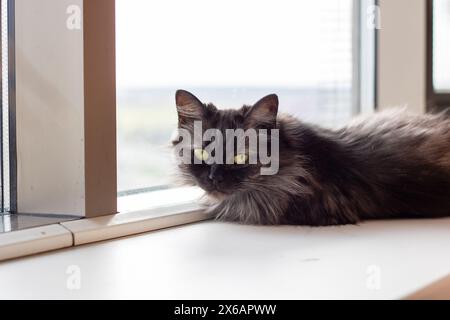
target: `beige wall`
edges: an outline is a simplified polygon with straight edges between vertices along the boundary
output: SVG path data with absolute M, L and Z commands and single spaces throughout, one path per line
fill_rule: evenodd
M 70 5 L 78 5 L 82 10 L 83 0 L 16 0 L 16 87 L 18 178 L 18 211 L 22 213 L 50 213 L 66 215 L 85 215 L 84 149 L 84 92 L 83 69 L 83 30 L 70 30 L 65 26 L 69 15 L 65 12 Z
M 427 109 L 425 105 L 426 97 L 426 0 L 380 0 L 381 14 L 381 29 L 379 33 L 378 62 L 378 105 L 380 109 L 396 106 L 406 106 L 414 112 L 423 112 Z

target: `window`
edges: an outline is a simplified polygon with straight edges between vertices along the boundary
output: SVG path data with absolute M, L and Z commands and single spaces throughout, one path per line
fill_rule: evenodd
M 223 108 L 234 108 L 253 103 L 269 93 L 277 93 L 280 97 L 282 111 L 291 113 L 306 121 L 310 121 L 326 126 L 338 126 L 358 112 L 354 97 L 358 95 L 359 86 L 354 85 L 355 75 L 358 69 L 356 44 L 355 13 L 360 1 L 344 0 L 300 1 L 296 0 L 231 1 L 136 0 L 132 2 L 125 0 L 116 0 L 118 109 L 118 167 L 119 191 L 165 188 L 169 184 L 172 165 L 168 143 L 177 122 L 174 99 L 176 89 L 189 89 L 205 102 L 212 102 Z
M 369 56 L 374 56 L 373 37 L 368 37 L 364 22 L 367 5 L 374 1 L 336 0 L 306 1 L 281 0 L 211 2 L 204 0 L 194 0 L 188 3 L 180 0 L 138 0 L 132 1 L 116 0 L 117 49 L 118 151 L 119 193 L 126 195 L 158 190 L 163 193 L 152 193 L 152 206 L 173 201 L 187 201 L 199 195 L 199 190 L 168 191 L 173 167 L 169 142 L 177 123 L 174 94 L 177 89 L 188 89 L 207 102 L 212 102 L 222 108 L 234 108 L 253 103 L 269 93 L 278 93 L 281 101 L 281 111 L 291 113 L 304 120 L 331 127 L 340 125 L 359 112 L 363 94 L 374 88 L 362 85 L 363 78 L 373 80 L 368 71 L 372 65 L 364 60 L 364 52 Z M 91 37 L 80 37 L 82 28 L 67 24 L 67 17 L 80 11 L 73 1 L 2 0 L 2 118 L 1 139 L 2 163 L 1 178 L 4 209 L 14 208 L 18 184 L 24 196 L 20 197 L 23 211 L 37 215 L 62 213 L 66 219 L 76 218 L 86 208 L 82 188 L 86 172 L 79 165 L 83 155 L 86 122 L 79 115 L 84 111 L 93 109 L 82 104 L 86 101 L 78 91 L 89 76 L 82 77 L 84 52 L 94 44 Z M 54 118 L 41 114 L 42 110 L 58 110 L 73 127 L 66 138 L 65 125 L 53 126 Z M 72 201 L 72 195 L 48 178 L 55 168 L 66 174 L 64 187 L 75 189 L 77 202 Z M 27 162 L 27 169 L 32 169 L 32 179 L 20 160 L 22 174 L 16 174 L 16 145 L 23 160 L 42 156 L 36 163 Z M 66 104 L 50 93 L 62 93 L 51 85 L 61 88 L 71 100 L 73 109 L 58 108 Z M 45 140 L 59 156 L 50 157 L 38 147 Z M 93 2 L 83 2 L 88 12 L 94 12 Z M 108 19 L 107 30 L 112 30 L 113 19 Z M 91 19 L 89 36 L 96 30 Z M 130 202 L 131 197 L 122 197 L 119 202 Z M 51 81 L 45 83 L 34 71 Z M 41 17 L 47 15 L 47 23 L 41 24 Z M 372 45 L 364 50 L 360 49 L 364 43 Z M 30 100 L 23 100 L 24 94 L 30 94 Z M 28 181 L 17 184 L 17 177 Z M 21 113 L 16 122 L 12 116 Z M 33 134 L 24 134 L 28 127 Z M 32 77 L 26 71 L 33 71 Z
M 448 58 L 450 55 L 450 0 L 428 0 L 428 60 L 428 101 L 431 108 L 443 109 L 450 106 L 450 61 Z

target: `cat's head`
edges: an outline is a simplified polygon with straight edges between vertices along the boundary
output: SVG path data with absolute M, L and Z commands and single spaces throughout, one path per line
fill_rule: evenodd
M 178 162 L 184 182 L 200 187 L 212 195 L 219 196 L 229 195 L 243 189 L 260 176 L 262 164 L 257 156 L 253 155 L 260 150 L 254 150 L 249 143 L 249 136 L 244 136 L 244 140 L 238 135 L 230 139 L 230 130 L 237 132 L 248 132 L 256 134 L 258 142 L 262 140 L 266 141 L 272 129 L 276 128 L 279 101 L 277 95 L 270 95 L 265 97 L 252 106 L 245 106 L 236 110 L 221 110 L 212 104 L 205 104 L 192 94 L 186 91 L 181 90 L 176 92 L 176 103 L 178 115 L 178 133 L 173 141 L 176 157 L 183 156 L 184 161 Z M 223 138 L 214 137 L 204 140 L 209 132 L 220 132 Z M 245 147 L 242 149 L 239 139 L 243 141 Z M 268 145 L 270 155 L 270 140 Z M 222 153 L 218 152 L 221 146 Z M 210 148 L 214 143 L 214 149 Z

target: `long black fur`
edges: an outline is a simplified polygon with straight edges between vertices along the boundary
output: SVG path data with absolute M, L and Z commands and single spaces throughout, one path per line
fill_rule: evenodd
M 205 190 L 212 200 L 207 210 L 218 219 L 246 224 L 269 225 L 285 224 L 319 226 L 353 224 L 365 219 L 406 218 L 428 218 L 450 216 L 450 118 L 446 115 L 412 115 L 400 110 L 379 113 L 368 118 L 360 119 L 339 130 L 331 130 L 304 123 L 294 117 L 278 114 L 278 98 L 274 95 L 268 96 L 253 106 L 245 106 L 238 110 L 218 110 L 213 104 L 205 105 L 187 91 L 178 91 L 177 96 L 177 105 L 179 116 L 179 128 L 192 130 L 192 120 L 202 120 L 204 130 L 214 128 L 222 130 L 241 128 L 275 128 L 280 130 L 280 172 L 273 176 L 260 176 L 258 165 L 243 166 L 215 165 L 214 170 L 216 179 L 210 180 L 212 165 L 179 165 L 181 180 L 187 184 L 199 186 Z M 175 138 L 174 146 L 181 142 Z

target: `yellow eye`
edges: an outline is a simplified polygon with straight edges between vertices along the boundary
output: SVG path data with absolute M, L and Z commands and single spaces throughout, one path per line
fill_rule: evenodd
M 245 154 L 239 154 L 235 156 L 234 161 L 235 159 L 235 164 L 242 165 L 246 164 L 247 160 L 248 160 L 248 156 Z
M 200 149 L 195 149 L 194 152 L 195 157 L 199 160 L 203 161 L 207 161 L 209 158 L 209 154 L 206 150 Z

